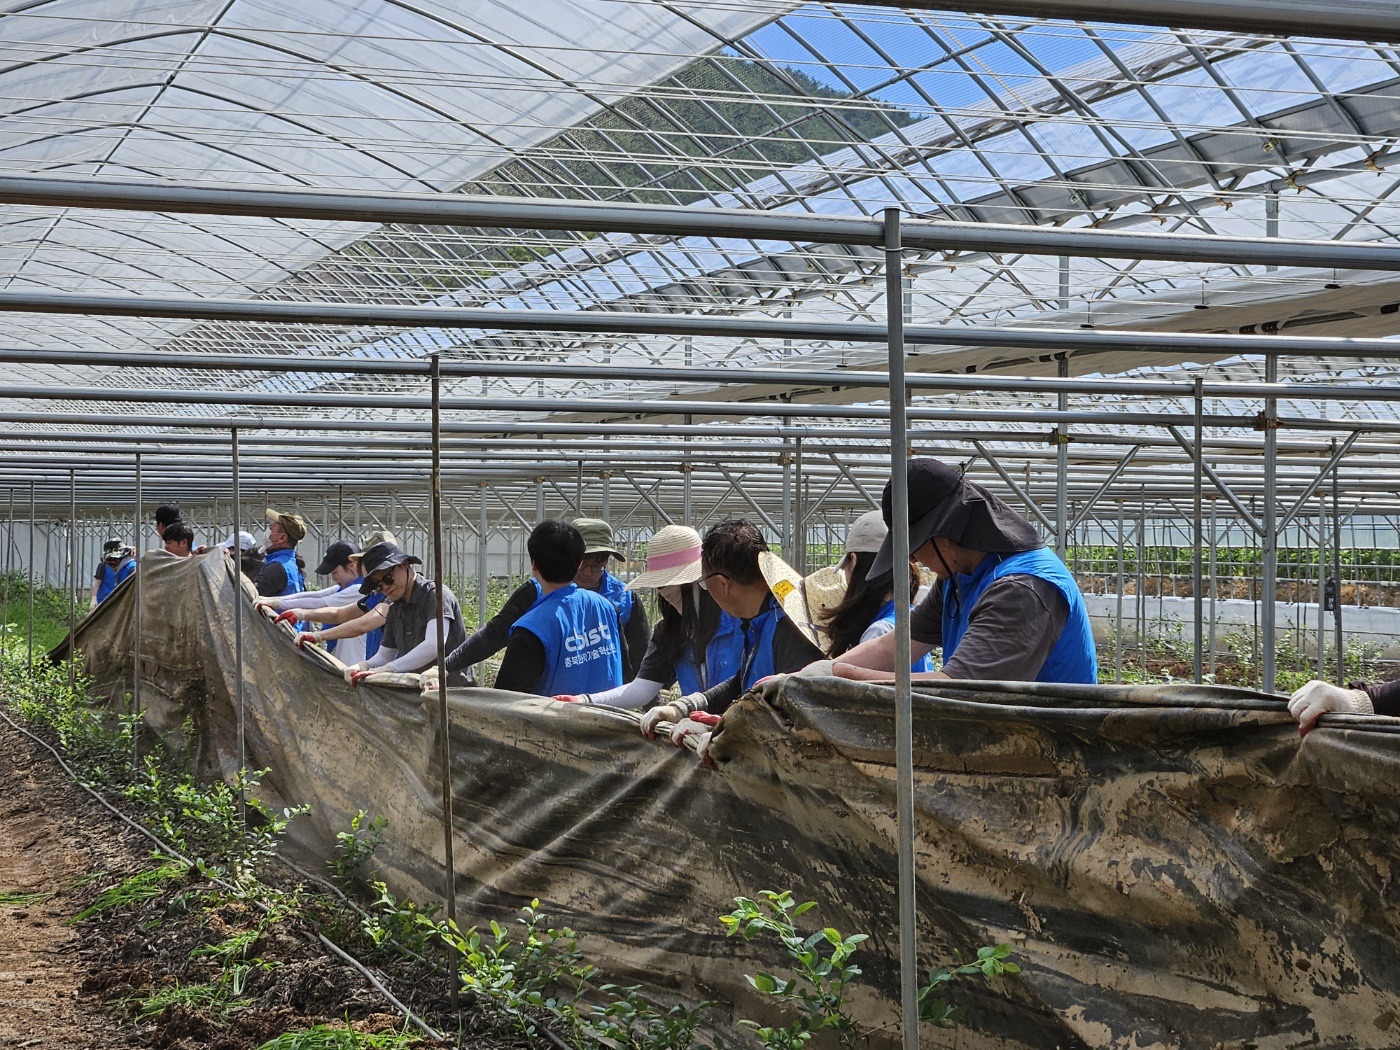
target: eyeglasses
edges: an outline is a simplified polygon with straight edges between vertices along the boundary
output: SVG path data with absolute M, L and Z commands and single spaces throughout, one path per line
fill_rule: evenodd
M 580 564 L 580 568 L 587 568 L 596 570 L 605 568 L 610 555 L 606 554 L 584 556 Z
M 707 582 L 711 577 L 719 576 L 727 579 L 729 578 L 726 574 L 719 572 L 713 572 L 703 576 L 698 582 L 701 589 L 707 591 L 709 590 Z
M 368 582 L 370 586 L 371 592 L 380 590 L 392 580 L 392 569 L 380 575 L 370 577 Z

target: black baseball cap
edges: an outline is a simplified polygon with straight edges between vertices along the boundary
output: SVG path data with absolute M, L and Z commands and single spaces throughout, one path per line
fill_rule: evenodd
M 167 526 L 177 521 L 181 520 L 181 511 L 177 505 L 168 503 L 158 506 L 154 514 L 154 518 L 155 522 L 163 526 Z
M 908 460 L 907 471 L 909 498 L 909 557 L 934 536 L 942 536 L 968 548 L 986 552 L 1005 553 L 1037 549 L 1044 544 L 1029 522 L 993 493 L 964 477 L 961 469 L 934 459 L 922 458 Z M 871 579 L 892 570 L 894 534 L 892 529 L 883 542 L 867 575 Z M 892 526 L 892 483 L 887 483 L 882 496 L 882 516 L 886 524 Z
M 373 545 L 365 551 L 360 563 L 365 578 L 360 587 L 360 592 L 367 595 L 374 592 L 369 578 L 376 572 L 382 569 L 391 568 L 404 563 L 421 564 L 421 559 L 405 553 L 395 544 L 385 542 Z
M 339 541 L 332 544 L 325 550 L 322 560 L 315 570 L 317 574 L 325 575 L 330 573 L 334 568 L 348 564 L 354 549 L 350 543 L 343 541 Z

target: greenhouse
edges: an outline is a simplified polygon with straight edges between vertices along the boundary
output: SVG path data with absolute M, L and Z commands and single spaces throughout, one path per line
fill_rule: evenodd
M 1392 720 L 1370 714 L 1320 758 L 1301 751 L 1284 701 L 1310 679 L 1388 681 L 1400 671 L 1400 177 L 1400 8 L 1388 0 L 983 1 L 961 5 L 672 0 L 490 1 L 41 0 L 4 5 L 0 89 L 0 307 L 6 315 L 0 412 L 0 650 L 30 678 L 51 660 L 137 722 L 167 739 L 193 717 L 203 773 L 228 780 L 265 765 L 269 804 L 312 807 L 299 856 L 328 852 L 355 811 L 422 809 L 389 822 L 383 873 L 388 886 L 499 918 L 535 895 L 605 941 L 602 965 L 697 1001 L 747 994 L 720 965 L 751 958 L 696 932 L 701 914 L 758 885 L 718 889 L 733 871 L 797 878 L 825 813 L 838 831 L 820 879 L 851 921 L 876 925 L 862 1025 L 890 1005 L 903 1024 L 868 1039 L 955 1045 L 912 1004 L 915 937 L 942 946 L 956 929 L 1023 952 L 1020 984 L 972 993 L 963 1046 L 1394 1046 L 1400 991 L 1392 976 L 1388 837 L 1340 857 L 1287 839 L 1284 797 L 1320 782 L 1336 794 L 1315 826 L 1387 827 Z M 544 520 L 608 522 L 621 583 L 647 572 L 652 537 L 746 518 L 801 580 L 842 561 L 855 522 L 883 507 L 892 545 L 911 542 L 906 459 L 938 459 L 1015 511 L 1077 583 L 1097 654 L 1097 688 L 912 683 L 902 668 L 881 688 L 816 678 L 760 687 L 712 734 L 725 791 L 774 792 L 767 830 L 793 857 L 721 836 L 666 844 L 697 871 L 672 932 L 642 921 L 666 877 L 588 839 L 576 844 L 476 767 L 473 748 L 520 772 L 501 691 L 383 682 L 358 694 L 308 658 L 296 629 L 266 619 L 218 544 L 269 540 L 269 507 L 298 520 L 306 590 L 333 543 L 365 553 L 382 531 L 461 603 L 458 630 L 482 629 L 532 574 L 531 535 Z M 1165 893 L 1153 919 L 1055 882 L 1080 847 L 1015 839 L 1014 781 L 1051 811 L 1049 777 L 1086 784 L 1103 775 L 1059 833 L 1091 852 L 1142 848 L 1150 872 L 1202 869 L 1199 914 Z M 566 800 L 598 796 L 623 813 L 675 797 L 696 788 L 694 754 L 680 773 L 635 757 L 611 772 L 602 742 L 623 723 L 595 710 L 575 741 L 541 700 L 520 701 Z M 1286 961 L 1331 933 L 1299 900 L 1332 892 L 1321 870 L 1336 871 L 1348 933 L 1306 983 Z M 148 565 L 158 506 L 175 505 L 202 553 L 187 566 Z M 375 734 L 432 755 L 394 787 L 375 780 Z M 1113 716 L 1062 725 L 1054 713 L 1114 712 L 1171 755 L 1169 775 L 1132 750 Z M 380 693 L 374 723 L 330 730 L 318 720 L 347 697 Z M 140 565 L 103 608 L 96 583 L 115 539 Z M 1027 897 L 1039 881 L 1077 933 L 1045 938 Z M 962 722 L 974 705 L 1028 713 L 995 742 Z M 1236 941 L 1206 932 L 1214 909 L 1258 923 Z M 587 857 L 639 896 L 601 894 L 582 877 Z M 1122 811 L 1139 773 L 1160 810 Z M 894 612 L 895 653 L 910 656 L 909 610 Z M 815 740 L 840 758 L 828 782 L 814 770 Z M 345 746 L 361 779 L 335 780 L 333 756 Z M 996 842 L 959 852 L 964 820 Z M 492 686 L 498 664 L 473 661 L 476 686 Z M 652 623 L 662 615 L 656 592 L 635 591 Z M 1255 934 L 1270 962 L 1239 963 Z M 1182 839 L 1143 844 L 1153 823 Z

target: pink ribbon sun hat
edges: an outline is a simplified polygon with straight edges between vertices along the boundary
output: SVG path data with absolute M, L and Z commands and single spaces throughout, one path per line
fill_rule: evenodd
M 646 570 L 627 584 L 627 589 L 654 588 L 694 583 L 701 578 L 701 537 L 696 530 L 687 526 L 672 524 L 654 533 L 647 546 Z

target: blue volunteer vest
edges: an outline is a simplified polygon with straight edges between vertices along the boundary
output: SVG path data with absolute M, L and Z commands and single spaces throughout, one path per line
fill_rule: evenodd
M 885 621 L 893 626 L 895 619 L 895 607 L 893 597 L 877 612 L 870 626 Z M 935 670 L 932 663 L 931 654 L 926 654 L 911 664 L 911 673 L 930 672 Z
M 698 659 L 693 643 L 687 644 L 673 668 L 682 695 L 703 691 L 733 677 L 742 664 L 744 655 L 744 638 L 741 621 L 727 613 L 722 612 L 715 632 Z
M 625 628 L 630 620 L 635 596 L 634 592 L 627 590 L 625 585 L 621 580 L 604 570 L 596 592 L 608 599 L 615 609 L 620 628 Z
M 533 690 L 541 696 L 602 692 L 622 685 L 621 644 L 617 613 L 612 603 L 602 595 L 571 583 L 542 598 L 512 626 L 511 633 L 523 627 L 539 638 L 545 648 L 545 669 Z
M 366 648 L 366 659 L 373 657 L 377 652 L 382 642 L 383 628 L 381 627 L 368 632 L 365 636 Z M 386 600 L 382 591 L 376 591 L 364 600 L 364 606 L 366 613 Z M 358 586 L 358 581 L 351 586 Z
M 1034 679 L 1040 683 L 1095 684 L 1097 680 L 1097 655 L 1089 619 L 1078 587 L 1070 573 L 1053 551 L 1043 548 L 1008 554 L 988 554 L 972 576 L 959 576 L 961 601 L 955 615 L 952 608 L 950 583 L 944 582 L 942 632 L 945 663 L 951 658 L 967 629 L 971 611 L 984 591 L 997 580 L 1013 575 L 1028 575 L 1043 579 L 1055 586 L 1066 600 L 1069 611 L 1063 631 Z
M 743 625 L 744 635 L 744 649 L 740 677 L 741 692 L 746 691 L 756 682 L 775 673 L 773 642 L 776 629 L 784 614 L 774 598 L 770 594 L 759 613 Z
M 265 561 L 279 563 L 285 572 L 287 584 L 283 591 L 272 597 L 279 597 L 293 594 L 306 590 L 305 580 L 297 564 L 295 551 L 290 548 L 281 548 L 267 553 Z
M 136 566 L 134 559 L 128 558 L 114 569 L 104 561 L 102 565 L 102 574 L 96 595 L 96 599 L 99 604 L 106 599 L 116 587 L 120 583 L 132 574 Z

